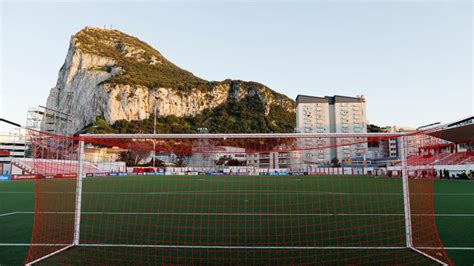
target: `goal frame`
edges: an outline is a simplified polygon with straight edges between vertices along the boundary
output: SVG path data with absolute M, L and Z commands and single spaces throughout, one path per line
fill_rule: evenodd
M 171 139 L 179 138 L 182 139 L 220 139 L 243 138 L 345 138 L 375 138 L 379 137 L 386 138 L 396 138 L 400 140 L 400 153 L 403 202 L 404 210 L 406 243 L 406 247 L 323 247 L 295 247 L 293 248 L 310 249 L 363 249 L 367 250 L 374 249 L 409 249 L 433 261 L 442 265 L 448 265 L 448 264 L 416 248 L 413 244 L 412 224 L 410 204 L 410 193 L 406 150 L 405 143 L 407 137 L 421 133 L 419 131 L 407 134 L 397 133 L 276 133 L 272 134 L 266 133 L 259 133 L 247 134 L 243 133 L 227 134 L 122 134 L 83 134 L 79 135 L 78 155 L 79 165 L 78 163 L 75 197 L 74 224 L 74 235 L 72 243 L 60 249 L 45 255 L 25 265 L 33 265 L 77 246 L 94 247 L 112 246 L 129 247 L 188 247 L 186 246 L 154 245 L 139 245 L 117 244 L 112 245 L 102 244 L 80 244 L 80 237 L 83 177 L 85 177 L 83 170 L 85 158 L 85 140 L 90 139 Z M 239 246 L 235 247 L 217 246 L 192 246 L 192 248 L 229 248 L 252 249 L 258 247 L 249 247 Z M 285 247 L 259 247 L 262 248 L 272 248 L 285 249 Z

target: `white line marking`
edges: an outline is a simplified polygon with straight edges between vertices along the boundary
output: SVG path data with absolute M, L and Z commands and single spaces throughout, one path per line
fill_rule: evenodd
M 25 247 L 32 246 L 68 246 L 69 244 L 40 243 L 39 243 L 0 243 L 0 247 L 18 247 L 27 246 Z M 302 248 L 309 249 L 346 249 L 350 248 L 357 249 L 363 248 L 364 249 L 403 249 L 407 247 L 304 247 Z M 102 247 L 113 246 L 134 246 L 141 247 L 139 246 L 148 247 L 163 247 L 163 245 L 139 245 L 117 244 L 81 244 L 78 246 L 89 247 L 97 247 L 104 246 Z M 474 250 L 474 247 L 417 247 L 417 249 L 422 249 L 443 250 L 441 249 L 450 250 Z M 210 247 L 216 247 L 214 246 L 194 246 L 168 245 L 171 247 L 191 248 L 198 247 L 203 247 L 201 248 Z M 282 248 L 289 249 L 293 248 L 292 246 L 280 247 L 275 247 L 271 246 L 267 248 Z M 249 249 L 254 247 L 243 246 Z M 233 246 L 226 246 L 229 248 L 233 248 Z M 237 246 L 234 248 L 238 248 L 241 246 Z M 262 249 L 267 247 L 259 247 Z M 296 246 L 295 248 L 301 248 Z
M 164 215 L 201 216 L 404 216 L 403 213 L 339 213 L 211 213 L 189 212 L 83 212 L 80 214 L 87 215 Z M 448 217 L 474 217 L 474 214 L 412 214 L 412 216 L 425 216 Z M 74 212 L 37 212 L 40 214 L 74 214 Z M 12 213 L 8 213 L 8 215 L 19 214 L 36 214 L 32 211 L 19 211 Z
M 42 243 L 0 243 L 0 246 L 3 247 L 14 247 L 31 246 L 69 246 L 70 244 L 71 243 L 65 244 L 60 244 Z
M 389 194 L 373 193 L 368 194 L 364 193 L 357 193 L 335 192 L 313 191 L 292 191 L 288 192 L 270 191 L 178 191 L 174 192 L 154 192 L 138 193 L 130 192 L 130 194 L 147 195 L 250 195 L 254 194 L 259 195 L 387 195 Z M 103 192 L 92 192 L 91 194 L 115 194 L 117 193 Z M 393 195 L 401 195 L 397 193 L 393 193 Z
M 133 195 L 214 195 L 218 194 L 224 195 L 241 194 L 276 195 L 352 195 L 356 196 L 375 195 L 385 196 L 390 195 L 402 195 L 402 192 L 373 193 L 371 192 L 363 193 L 365 192 L 342 192 L 320 191 L 249 191 L 243 191 L 235 190 L 233 191 L 179 191 L 165 192 L 161 191 L 141 192 L 131 192 L 109 191 L 82 192 L 84 194 L 96 194 Z M 474 196 L 474 193 L 412 193 L 409 195 L 422 195 L 445 196 Z M 38 194 L 75 194 L 75 191 L 45 191 L 43 192 L 36 192 Z M 16 191 L 0 191 L 0 194 L 35 194 L 35 192 Z
M 406 247 L 379 246 L 372 246 L 368 247 L 360 246 L 228 246 L 206 245 L 150 245 L 128 244 L 92 244 L 82 243 L 78 246 L 87 247 L 116 247 L 139 248 L 173 248 L 196 249 L 254 249 L 258 250 L 267 249 L 294 249 L 301 250 L 324 249 L 345 249 L 343 250 L 352 249 L 406 249 Z
M 445 249 L 446 250 L 474 250 L 474 247 L 415 247 L 418 249 L 422 250 L 426 249 L 439 250 Z
M 1 217 L 12 215 L 18 214 L 18 212 L 7 212 L 9 213 L 4 213 L 0 214 L 0 218 Z
M 434 214 L 434 216 L 439 217 L 474 217 L 474 214 Z M 433 216 L 430 214 L 412 214 L 412 216 Z
M 428 254 L 426 254 L 426 253 L 419 250 L 417 248 L 411 247 L 410 249 L 426 257 L 435 262 L 440 264 L 441 265 L 445 266 L 445 265 L 447 266 L 448 264 Z
M 70 244 L 70 245 L 64 247 L 60 249 L 46 255 L 35 260 L 31 262 L 29 262 L 24 265 L 29 266 L 33 264 L 34 264 L 51 257 L 64 251 L 74 246 Z
M 6 213 L 0 214 L 0 218 L 1 217 L 12 215 L 19 213 L 17 212 L 9 212 L 11 213 Z

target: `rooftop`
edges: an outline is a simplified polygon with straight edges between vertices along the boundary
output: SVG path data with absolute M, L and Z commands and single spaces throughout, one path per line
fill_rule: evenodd
M 355 97 L 338 95 L 330 96 L 326 96 L 322 97 L 305 95 L 298 95 L 296 98 L 297 105 L 299 103 L 330 103 L 328 104 L 341 103 L 361 102 L 365 102 L 365 98 L 361 95 L 362 96 L 357 96 Z

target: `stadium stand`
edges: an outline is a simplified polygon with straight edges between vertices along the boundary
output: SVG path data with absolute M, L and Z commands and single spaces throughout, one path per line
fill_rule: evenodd
M 455 165 L 474 164 L 474 152 L 456 152 L 454 153 L 441 153 L 433 155 L 412 155 L 407 158 L 407 164 L 412 166 L 427 165 Z M 393 165 L 398 167 L 402 163 L 398 162 Z
M 465 166 L 470 164 L 474 164 L 474 144 L 472 141 L 472 132 L 474 132 L 474 116 L 470 116 L 463 119 L 444 125 L 435 128 L 426 133 L 436 139 L 441 139 L 445 141 L 445 143 L 437 143 L 420 146 L 418 155 L 412 155 L 407 158 L 407 163 L 409 166 L 432 165 L 455 166 Z M 399 166 L 402 164 L 398 162 L 392 165 Z M 451 146 L 451 150 L 447 149 Z
M 437 162 L 437 164 L 442 165 L 459 165 L 467 163 L 471 163 L 474 162 L 474 152 L 460 152 L 458 153 L 454 153 L 450 154 Z
M 34 160 L 30 158 L 23 158 L 19 159 L 16 159 L 11 163 L 25 173 L 33 174 L 50 175 L 69 173 L 76 173 L 79 166 L 79 162 L 75 160 L 65 160 L 43 159 L 36 159 Z M 89 162 L 84 162 L 84 173 L 96 173 L 100 172 L 99 168 L 95 165 Z

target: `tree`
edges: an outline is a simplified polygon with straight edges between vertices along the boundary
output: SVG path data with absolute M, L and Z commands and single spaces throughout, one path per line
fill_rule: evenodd
M 232 159 L 230 156 L 225 155 L 223 156 L 222 156 L 217 160 L 215 164 L 219 166 L 226 165 L 227 162 Z
M 175 154 L 177 155 L 177 159 L 176 164 L 178 167 L 182 167 L 185 166 L 186 157 L 188 157 L 190 156 L 185 154 L 179 153 L 181 154 Z
M 140 164 L 140 162 L 142 162 L 147 159 L 150 158 L 150 151 L 144 150 L 128 150 L 130 151 L 121 152 L 120 155 L 120 160 L 126 162 L 127 166 L 136 166 Z
M 246 164 L 246 162 L 235 159 L 228 155 L 224 155 L 222 156 L 214 163 L 218 166 L 245 166 Z
M 333 157 L 335 158 L 331 159 L 331 165 L 334 167 L 340 167 L 340 163 L 338 158 L 337 157 Z
M 245 161 L 241 161 L 236 159 L 232 159 L 228 161 L 227 164 L 229 166 L 246 166 L 246 162 Z

